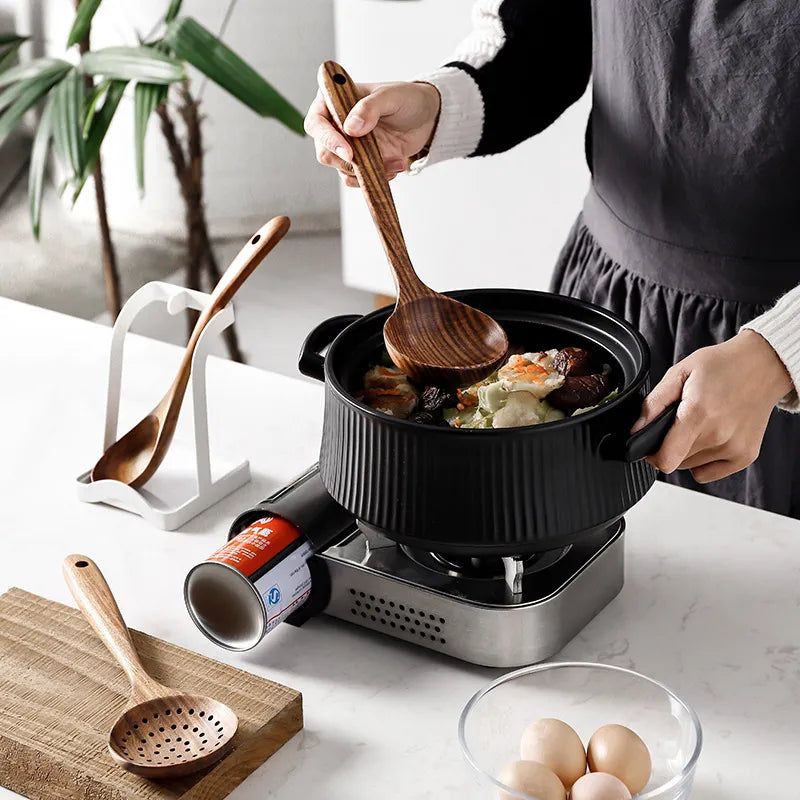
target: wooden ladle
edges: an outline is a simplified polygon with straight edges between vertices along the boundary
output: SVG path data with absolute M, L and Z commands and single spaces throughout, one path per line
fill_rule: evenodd
M 398 368 L 421 384 L 460 386 L 476 382 L 494 371 L 505 358 L 508 348 L 507 336 L 501 326 L 485 313 L 433 291 L 419 279 L 409 257 L 389 184 L 386 178 L 380 149 L 373 132 L 361 137 L 347 137 L 353 151 L 352 165 L 377 229 L 392 271 L 397 292 L 396 308 L 384 325 L 384 339 L 389 356 Z M 333 61 L 327 61 L 319 69 L 318 82 L 332 117 L 344 135 L 344 122 L 349 112 L 360 98 L 354 83 L 342 67 Z
M 157 406 L 140 422 L 108 448 L 91 471 L 91 480 L 113 479 L 134 487 L 141 486 L 151 478 L 164 459 L 174 434 L 190 375 L 192 357 L 202 332 L 213 316 L 226 306 L 247 278 L 290 229 L 290 221 L 285 215 L 274 218 L 257 231 L 240 251 L 221 277 L 213 291 L 210 302 L 200 315 L 188 343 L 174 382 Z
M 205 768 L 218 761 L 230 750 L 239 719 L 230 708 L 221 702 L 203 696 L 183 693 L 161 684 L 148 674 L 141 662 L 113 595 L 98 566 L 88 556 L 73 554 L 63 560 L 63 574 L 73 596 L 82 612 L 129 678 L 131 685 L 130 702 L 111 729 L 108 740 L 108 747 L 111 757 L 126 770 L 150 778 L 171 778 L 189 774 Z

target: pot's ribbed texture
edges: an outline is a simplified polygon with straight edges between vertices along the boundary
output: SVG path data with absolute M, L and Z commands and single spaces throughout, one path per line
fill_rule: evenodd
M 572 541 L 579 535 L 618 518 L 644 495 L 655 480 L 655 471 L 644 462 L 629 464 L 604 460 L 596 450 L 608 423 L 604 418 L 592 425 L 516 430 L 512 436 L 483 436 L 481 432 L 436 430 L 423 426 L 401 425 L 389 418 L 379 418 L 359 407 L 342 402 L 329 386 L 326 391 L 325 436 L 320 459 L 321 479 L 334 499 L 365 523 L 393 534 L 396 539 L 436 549 L 508 553 L 552 548 Z
M 542 293 L 507 290 L 471 290 L 453 295 L 490 314 L 506 328 L 510 339 L 530 347 L 584 346 L 607 359 L 621 394 L 609 405 L 571 420 L 508 430 L 457 430 L 413 424 L 375 412 L 355 400 L 368 365 L 374 364 L 383 346 L 382 328 L 389 312 L 383 309 L 354 322 L 346 318 L 327 321 L 310 334 L 300 359 L 307 373 L 322 379 L 321 349 L 330 344 L 324 363 L 326 398 L 320 473 L 323 484 L 334 499 L 362 521 L 388 534 L 391 539 L 432 550 L 481 555 L 509 555 L 559 547 L 618 519 L 643 496 L 655 480 L 655 471 L 644 462 L 629 463 L 611 454 L 624 450 L 632 423 L 638 417 L 647 385 L 649 354 L 643 338 L 626 323 L 605 310 L 571 299 Z M 613 446 L 600 449 L 607 436 Z

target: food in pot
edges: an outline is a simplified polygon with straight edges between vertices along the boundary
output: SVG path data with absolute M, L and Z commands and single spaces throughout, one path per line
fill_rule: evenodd
M 539 762 L 521 760 L 510 763 L 501 772 L 498 779 L 501 783 L 517 792 L 522 792 L 542 800 L 566 800 L 566 792 L 563 785 L 555 773 Z M 518 800 L 517 795 L 500 789 L 497 794 L 498 800 Z
M 520 745 L 520 755 L 523 760 L 542 763 L 555 773 L 569 792 L 573 784 L 586 773 L 587 763 L 586 754 L 582 741 L 574 729 L 561 720 L 549 718 L 534 721 L 524 730 Z
M 566 347 L 546 351 L 518 353 L 511 356 L 500 369 L 480 382 L 468 387 L 454 390 L 431 386 L 418 389 L 398 368 L 381 363 L 371 368 L 364 377 L 364 387 L 358 398 L 374 409 L 392 416 L 428 425 L 447 425 L 458 428 L 508 428 L 542 424 L 587 411 L 612 398 L 610 370 L 607 365 L 597 365 L 590 352 L 583 348 Z
M 416 408 L 418 400 L 417 392 L 405 374 L 394 366 L 390 367 L 379 364 L 368 371 L 364 378 L 364 389 L 360 396 L 363 401 L 374 409 L 391 416 L 407 419 Z
M 580 778 L 573 786 L 570 795 L 570 800 L 631 800 L 631 794 L 625 784 L 614 776 L 606 773 L 589 773 Z
M 497 371 L 497 379 L 506 392 L 526 391 L 537 399 L 542 399 L 554 390 L 562 386 L 565 380 L 565 376 L 557 370 L 554 364 L 554 358 L 558 352 L 557 349 L 538 353 L 527 353 L 520 355 L 512 355 L 504 366 Z
M 568 376 L 583 376 L 591 373 L 591 356 L 588 351 L 582 348 L 572 347 L 565 347 L 558 351 L 553 360 L 553 364 L 556 370 L 563 375 Z
M 588 764 L 591 772 L 600 772 L 612 774 L 624 783 L 633 796 L 639 793 L 647 784 L 651 775 L 651 758 L 648 748 L 640 737 L 633 731 L 621 725 L 611 724 L 599 728 L 592 736 L 587 747 Z
M 429 386 L 423 390 L 420 397 L 422 408 L 426 412 L 433 414 L 449 406 L 454 406 L 458 401 L 457 391 L 445 389 L 439 387 Z
M 586 409 L 597 404 L 597 398 L 604 398 L 609 392 L 611 379 L 609 373 L 597 373 L 589 375 L 565 377 L 563 384 L 548 395 L 548 403 L 555 408 L 562 411 L 566 414 L 571 414 L 580 409 Z

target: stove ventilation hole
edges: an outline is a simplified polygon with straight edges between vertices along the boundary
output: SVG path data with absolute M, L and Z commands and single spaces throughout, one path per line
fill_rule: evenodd
M 365 621 L 372 623 L 376 628 L 387 627 L 408 635 L 445 646 L 447 642 L 443 635 L 446 622 L 444 618 L 410 606 L 350 588 L 349 592 L 354 601 L 350 609 L 351 615 Z

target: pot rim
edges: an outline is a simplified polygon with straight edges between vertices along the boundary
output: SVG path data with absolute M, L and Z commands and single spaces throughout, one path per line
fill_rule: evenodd
M 595 304 L 567 296 L 534 290 L 514 289 L 461 289 L 442 293 L 458 300 L 479 293 L 483 295 L 518 295 L 556 298 L 563 303 L 595 312 L 627 330 L 638 344 L 641 355 L 641 363 L 633 380 L 611 401 L 579 415 L 544 423 L 506 428 L 489 428 L 461 429 L 449 426 L 428 426 L 405 419 L 400 419 L 376 410 L 359 401 L 348 392 L 330 367 L 330 354 L 352 327 L 372 320 L 376 317 L 386 313 L 386 308 L 378 309 L 363 316 L 349 325 L 337 335 L 330 345 L 324 361 L 325 384 L 337 393 L 338 397 L 356 410 L 387 424 L 403 427 L 413 427 L 416 431 L 422 428 L 435 435 L 461 434 L 466 430 L 472 435 L 492 436 L 505 435 L 510 431 L 559 430 L 576 425 L 582 425 L 620 406 L 637 393 L 648 376 L 650 367 L 650 352 L 648 344 L 641 333 L 624 319 L 609 310 Z

